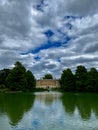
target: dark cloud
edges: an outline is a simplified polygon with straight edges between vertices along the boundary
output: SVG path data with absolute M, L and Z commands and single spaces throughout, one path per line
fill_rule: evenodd
M 98 5 L 98 1 L 97 0 L 93 0 L 93 1 L 91 4 L 89 0 L 81 0 L 83 1 L 77 0 L 69 0 L 72 1 L 68 7 L 67 10 L 73 14 L 78 15 L 84 16 L 88 15 L 92 15 L 93 14 L 98 13 L 98 7 L 97 9 Z
M 51 72 L 55 77 L 59 77 L 63 69 L 70 68 L 74 70 L 77 65 L 82 64 L 88 68 L 90 67 L 94 67 L 98 68 L 98 63 L 97 59 L 98 51 L 98 1 L 94 0 L 90 2 L 90 0 L 67 0 L 69 1 L 61 0 L 0 0 L 0 69 L 7 67 L 12 67 L 14 63 L 18 60 L 24 64 L 26 68 L 30 69 L 37 77 L 42 77 L 46 73 Z M 36 51 L 36 53 L 32 53 L 32 49 Z
M 27 34 L 30 28 L 30 22 L 29 20 L 30 12 L 28 7 L 30 6 L 26 6 L 30 3 L 25 1 L 27 0 L 23 0 L 19 1 L 13 0 L 14 1 L 9 0 L 8 3 L 3 4 L 5 5 L 0 5 L 0 33 L 2 33 L 10 37 L 19 37 L 23 36 L 23 38 L 26 37 Z
M 93 45 L 89 46 L 85 49 L 85 53 L 93 53 L 98 52 L 98 42 Z M 97 58 L 97 60 L 98 60 L 98 59 Z

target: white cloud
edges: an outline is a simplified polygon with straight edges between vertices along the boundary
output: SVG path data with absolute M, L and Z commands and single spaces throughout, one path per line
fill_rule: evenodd
M 98 54 L 98 0 L 93 0 L 91 4 L 89 0 L 71 0 L 67 1 L 63 0 L 27 0 L 20 0 L 22 1 L 16 0 L 0 0 L 0 69 L 6 67 L 11 67 L 17 60 L 21 61 L 24 65 L 34 73 L 36 77 L 42 77 L 46 72 L 52 73 L 55 77 L 59 77 L 63 69 L 68 67 L 74 70 L 77 65 L 82 64 L 88 68 L 92 66 L 98 68 L 97 56 Z M 31 50 L 34 50 L 42 45 L 47 43 L 48 38 L 42 33 L 48 30 L 48 29 L 52 30 L 55 34 L 50 38 L 52 42 L 61 41 L 62 46 L 57 48 L 56 47 L 48 49 L 41 50 L 41 51 L 35 54 L 30 54 L 21 55 L 21 53 L 28 52 Z M 67 15 L 75 16 L 73 18 L 65 19 L 63 18 Z M 66 37 L 70 37 L 70 39 L 66 47 Z M 72 25 L 71 30 L 65 25 L 68 24 Z M 38 60 L 35 59 L 36 56 L 40 56 L 40 59 Z M 41 5 L 41 11 L 36 8 Z

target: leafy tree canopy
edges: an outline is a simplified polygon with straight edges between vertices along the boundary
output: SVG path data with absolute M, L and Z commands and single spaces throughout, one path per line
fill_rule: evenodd
M 10 69 L 2 69 L 4 70 L 0 70 L 0 84 L 6 84 L 6 79 L 9 73 L 10 73 Z
M 35 78 L 31 71 L 27 71 L 25 67 L 19 62 L 17 62 L 16 61 L 15 66 L 11 71 L 7 77 L 6 79 L 7 85 L 10 90 L 17 91 L 30 91 L 28 90 L 32 91 L 35 87 Z
M 75 84 L 74 76 L 71 70 L 72 69 L 67 68 L 69 69 L 64 70 L 61 76 L 61 86 L 63 90 L 70 91 L 74 90 Z
M 53 79 L 53 76 L 51 74 L 47 74 L 42 78 L 45 79 Z
M 73 74 L 71 69 L 70 68 L 63 70 L 62 74 L 61 75 L 60 81 L 61 85 L 61 89 L 64 91 L 70 91 L 87 92 L 98 92 L 98 72 L 96 68 L 92 67 L 89 71 L 84 67 L 86 66 L 79 65 L 81 66 L 77 66 L 75 73 Z M 2 93 L 2 90 L 22 91 L 33 91 L 35 89 L 36 85 L 36 80 L 33 74 L 30 70 L 26 70 L 26 68 L 20 63 L 22 62 L 17 61 L 12 69 L 6 69 L 0 70 L 0 90 Z M 45 79 L 53 79 L 53 76 L 49 73 L 42 78 Z

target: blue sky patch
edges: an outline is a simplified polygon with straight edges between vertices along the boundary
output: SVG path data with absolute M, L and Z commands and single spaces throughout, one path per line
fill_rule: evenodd
M 72 24 L 68 23 L 66 23 L 65 25 L 70 31 L 72 28 Z
M 49 6 L 43 2 L 45 1 L 43 0 L 41 0 L 39 4 L 37 4 L 34 8 L 39 11 L 44 12 L 44 7 Z
M 60 63 L 61 63 L 61 59 L 59 58 L 56 60 Z
M 32 50 L 26 51 L 28 52 L 21 53 L 21 55 L 25 55 L 29 53 L 31 53 L 35 54 L 41 51 L 42 50 L 44 50 L 52 48 L 57 48 L 63 46 L 63 47 L 67 47 L 68 43 L 72 38 L 68 36 L 65 35 L 62 39 L 63 40 L 54 41 L 48 40 L 47 42 L 40 46 Z M 34 59 L 38 61 L 39 59 L 40 61 L 40 57 L 38 56 L 34 57 Z M 49 30 L 49 35 L 52 34 Z
M 83 17 L 81 16 L 75 16 L 67 15 L 69 16 L 64 16 L 65 21 L 67 18 L 67 20 L 70 19 L 74 19 L 72 20 L 77 19 L 81 19 Z
M 70 37 L 66 37 L 65 40 L 64 42 L 63 40 L 63 44 L 61 41 L 57 41 L 55 42 L 49 41 L 45 44 L 44 44 L 41 46 L 31 51 L 31 53 L 35 54 L 36 53 L 41 52 L 39 51 L 51 48 L 57 48 L 62 46 L 66 47 L 68 43 L 71 39 Z
M 49 38 L 54 35 L 53 31 L 49 30 L 48 30 L 45 32 L 43 33 L 45 34 L 47 38 Z
M 37 61 L 40 61 L 41 57 L 40 56 L 36 56 L 33 58 Z
M 37 5 L 36 4 L 36 9 L 42 12 L 43 12 L 43 9 L 41 4 Z
M 51 42 L 49 41 L 45 44 L 44 44 L 41 46 L 31 51 L 31 53 L 35 54 L 36 53 L 41 52 L 39 51 L 43 50 L 56 47 L 60 47 L 61 46 L 61 42 L 57 41 L 59 42 Z

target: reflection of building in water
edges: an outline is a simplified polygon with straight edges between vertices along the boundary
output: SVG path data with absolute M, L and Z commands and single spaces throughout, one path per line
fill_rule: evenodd
M 59 80 L 53 79 L 44 79 L 40 80 L 37 80 L 36 83 L 36 87 L 39 88 L 48 88 L 46 87 L 53 88 L 59 88 L 60 86 Z
M 34 94 L 36 95 L 35 101 L 36 100 L 42 102 L 44 102 L 46 104 L 51 104 L 53 101 L 60 100 L 60 97 L 63 95 L 61 93 L 57 92 L 58 93 L 54 92 L 48 92 L 50 93 L 46 92 L 40 92 L 42 93 L 39 92 Z

